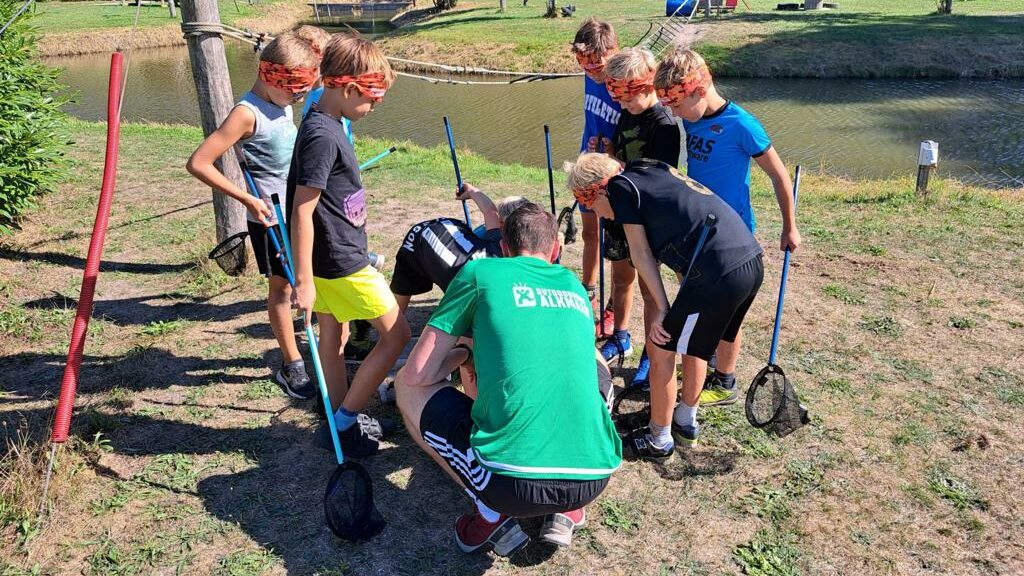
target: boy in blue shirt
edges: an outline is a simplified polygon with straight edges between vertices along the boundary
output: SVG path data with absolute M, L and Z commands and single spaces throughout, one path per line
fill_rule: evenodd
M 791 180 L 786 169 L 763 127 L 757 119 L 737 104 L 724 98 L 717 92 L 704 59 L 693 50 L 680 50 L 666 57 L 659 65 L 654 80 L 655 88 L 662 103 L 671 108 L 675 116 L 682 118 L 686 136 L 688 176 L 710 189 L 736 211 L 752 233 L 756 226 L 750 199 L 750 158 L 754 159 L 771 179 L 782 217 L 783 225 L 779 249 L 796 250 L 802 240 L 796 224 Z M 734 373 L 741 343 L 741 334 L 733 342 L 721 341 L 716 352 L 717 362 L 714 373 L 707 378 L 699 403 L 708 406 L 734 403 L 738 398 Z
M 611 143 L 611 137 L 615 132 L 621 113 L 621 107 L 610 95 L 605 84 L 605 62 L 618 51 L 617 35 L 611 25 L 590 17 L 581 26 L 576 33 L 571 48 L 585 74 L 584 111 L 584 127 L 580 152 L 604 151 Z M 592 211 L 580 205 L 582 224 L 583 254 L 581 280 L 597 315 L 600 307 L 596 305 L 599 258 L 599 232 L 598 219 Z M 598 336 L 612 335 L 614 323 L 613 313 L 609 307 L 602 318 L 597 318 L 596 331 Z

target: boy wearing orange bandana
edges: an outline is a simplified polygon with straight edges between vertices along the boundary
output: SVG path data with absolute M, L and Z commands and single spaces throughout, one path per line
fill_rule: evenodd
M 291 107 L 313 87 L 319 75 L 320 47 L 316 40 L 319 30 L 307 27 L 279 35 L 261 51 L 257 79 L 250 90 L 244 94 L 220 127 L 208 136 L 193 153 L 186 166 L 190 173 L 216 190 L 241 202 L 247 209 L 249 237 L 260 273 L 269 278 L 268 307 L 270 323 L 282 353 L 282 365 L 275 375 L 275 381 L 290 397 L 308 400 L 316 395 L 316 386 L 310 382 L 295 340 L 291 306 L 291 290 L 278 259 L 269 247 L 266 235 L 276 220 L 270 204 L 272 193 L 285 197 L 287 174 L 296 133 Z M 240 161 L 244 162 L 259 190 L 259 198 L 246 189 L 237 187 L 220 172 L 215 163 L 232 146 L 236 147 Z
M 315 311 L 320 328 L 319 351 L 339 437 L 346 455 L 363 458 L 375 454 L 385 430 L 377 420 L 360 413 L 411 337 L 409 328 L 383 275 L 370 264 L 367 253 L 367 196 L 362 185 L 355 152 L 342 127 L 341 118 L 355 122 L 369 114 L 383 99 L 395 77 L 384 54 L 371 42 L 361 37 L 335 34 L 326 45 L 321 65 L 324 93 L 299 127 L 288 179 L 288 210 L 296 279 L 294 302 L 309 323 Z M 368 320 L 380 337 L 348 385 L 344 354 L 347 321 Z
M 611 97 L 605 85 L 605 66 L 608 59 L 618 51 L 617 35 L 611 25 L 591 17 L 584 21 L 576 33 L 571 46 L 571 50 L 584 74 L 584 128 L 579 152 L 603 151 L 610 143 L 620 118 L 621 108 Z M 612 333 L 614 320 L 611 308 L 606 309 L 602 317 L 598 319 L 600 308 L 598 304 L 599 230 L 598 218 L 593 212 L 580 205 L 582 224 L 583 253 L 581 279 L 593 307 L 596 320 L 595 333 L 598 338 L 604 338 Z
M 796 250 L 802 240 L 796 224 L 791 182 L 787 171 L 765 130 L 757 119 L 737 104 L 724 98 L 717 92 L 710 72 L 703 58 L 693 50 L 680 50 L 668 56 L 660 63 L 655 76 L 655 85 L 660 100 L 682 119 L 687 135 L 687 175 L 709 188 L 735 210 L 751 232 L 755 231 L 755 221 L 750 199 L 750 161 L 752 157 L 771 179 L 782 217 L 781 250 Z M 732 404 L 738 397 L 734 373 L 742 339 L 740 332 L 733 342 L 723 341 L 717 350 L 715 372 L 708 377 L 700 397 L 701 404 L 707 406 Z
M 656 62 L 651 51 L 635 48 L 626 48 L 608 60 L 605 70 L 605 82 L 611 96 L 622 106 L 622 113 L 610 147 L 606 152 L 623 163 L 645 158 L 659 160 L 674 167 L 678 166 L 681 144 L 680 130 L 676 119 L 669 110 L 658 101 L 653 84 Z M 629 250 L 621 225 L 611 221 L 605 221 L 605 257 L 612 262 L 612 306 L 615 318 L 614 334 L 602 347 L 602 355 L 608 360 L 620 353 L 627 356 L 632 352 L 632 342 L 628 330 L 633 297 L 633 285 L 638 275 L 629 258 Z M 641 356 L 631 386 L 647 387 L 648 383 L 649 361 L 645 351 Z M 641 280 L 641 292 L 644 302 L 644 317 L 645 335 L 649 329 L 651 314 L 655 308 L 650 293 Z

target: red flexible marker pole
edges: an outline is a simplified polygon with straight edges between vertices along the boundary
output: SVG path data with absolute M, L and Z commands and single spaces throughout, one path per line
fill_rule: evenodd
M 116 52 L 112 54 L 108 90 L 107 115 L 108 120 L 105 163 L 97 211 L 89 247 L 72 334 L 51 436 L 51 443 L 62 443 L 67 441 L 88 326 L 93 308 L 94 295 L 104 241 L 107 229 L 115 182 L 119 148 L 120 121 L 119 112 L 122 81 L 123 53 Z

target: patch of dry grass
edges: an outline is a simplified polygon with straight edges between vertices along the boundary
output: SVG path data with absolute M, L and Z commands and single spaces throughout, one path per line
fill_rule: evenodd
M 213 242 L 208 192 L 179 168 L 200 137 L 191 127 L 125 126 L 119 183 L 82 378 L 74 434 L 54 484 L 51 522 L 21 530 L 22 511 L 3 518 L 3 569 L 60 574 L 214 573 L 219 574 L 722 574 L 1015 574 L 1024 571 L 1024 533 L 1019 516 L 1024 369 L 1024 282 L 1019 272 L 1024 243 L 1022 191 L 988 191 L 939 180 L 928 200 L 914 197 L 911 181 L 849 181 L 805 173 L 799 217 L 805 239 L 791 274 L 779 360 L 812 412 L 812 425 L 779 442 L 747 426 L 740 406 L 701 410 L 705 431 L 698 448 L 659 467 L 629 462 L 617 473 L 571 549 L 552 554 L 535 548 L 513 559 L 462 555 L 451 542 L 451 522 L 469 503 L 403 434 L 367 463 L 389 528 L 371 544 L 338 543 L 323 525 L 319 495 L 333 466 L 332 455 L 310 445 L 318 420 L 311 406 L 293 403 L 265 384 L 278 358 L 262 305 L 266 289 L 259 277 L 228 278 L 199 262 Z M 75 300 L 102 161 L 102 125 L 78 123 L 73 153 L 80 166 L 60 194 L 45 197 L 17 235 L 0 245 L 0 337 L 3 434 L 17 442 L 0 468 L 4 505 L 34 513 L 46 427 L 66 348 L 71 306 Z M 459 215 L 445 150 L 406 145 L 364 176 L 371 198 L 370 248 L 390 255 L 411 223 L 440 214 Z M 767 358 L 780 260 L 773 248 L 780 225 L 766 179 L 753 179 L 760 238 L 768 250 L 766 285 L 750 313 L 738 377 L 750 379 Z M 496 196 L 520 191 L 544 199 L 546 176 L 542 170 L 495 165 L 465 153 L 463 170 Z M 436 292 L 412 303 L 417 330 L 440 295 Z M 580 262 L 580 244 L 568 246 L 563 261 L 572 268 Z M 360 139 L 360 156 L 374 153 L 386 143 Z M 369 412 L 394 416 L 393 408 L 371 405 Z M 616 376 L 629 379 L 635 358 Z

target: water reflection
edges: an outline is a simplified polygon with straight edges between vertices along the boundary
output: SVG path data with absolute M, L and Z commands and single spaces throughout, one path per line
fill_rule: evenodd
M 919 140 L 930 139 L 940 142 L 941 172 L 984 185 L 1024 185 L 1024 81 L 815 80 L 720 79 L 720 89 L 761 119 L 785 160 L 856 177 L 881 177 L 914 173 Z M 555 160 L 568 159 L 578 151 L 582 101 L 581 81 L 576 78 L 510 86 L 466 86 L 437 85 L 401 78 L 379 109 L 356 125 L 356 133 L 408 140 L 428 146 L 443 143 L 442 114 L 451 116 L 457 143 L 495 160 L 543 166 L 544 158 L 542 124 L 551 124 Z M 180 47 L 131 52 L 124 114 L 126 120 L 198 124 L 198 112 L 186 48 Z M 85 119 L 103 119 L 109 54 L 49 59 L 50 64 L 63 67 L 62 81 L 78 93 L 68 112 Z M 255 53 L 246 45 L 229 43 L 226 55 L 236 95 L 250 87 L 255 71 Z

